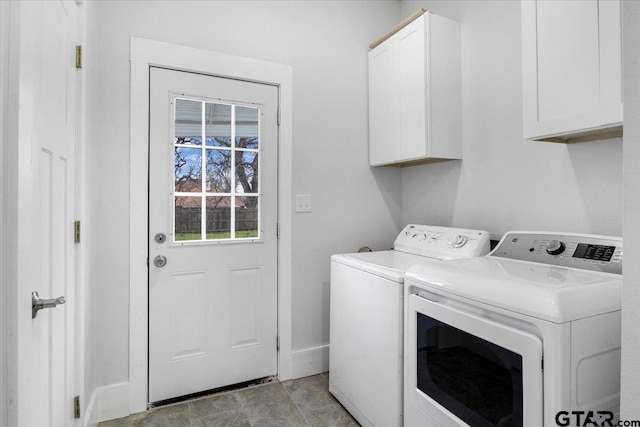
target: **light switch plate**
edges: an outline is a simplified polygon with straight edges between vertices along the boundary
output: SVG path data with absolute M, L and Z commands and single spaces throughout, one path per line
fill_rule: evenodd
M 308 213 L 312 212 L 312 208 L 311 195 L 307 194 L 296 194 L 295 199 L 295 212 L 300 213 Z

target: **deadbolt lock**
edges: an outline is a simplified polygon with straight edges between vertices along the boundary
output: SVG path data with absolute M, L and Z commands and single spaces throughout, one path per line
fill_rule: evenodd
M 165 242 L 167 238 L 165 234 L 163 233 L 157 233 L 155 236 L 155 241 L 160 244 Z

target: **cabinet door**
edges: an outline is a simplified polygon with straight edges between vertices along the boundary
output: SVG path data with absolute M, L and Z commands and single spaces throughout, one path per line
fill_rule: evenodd
M 370 113 L 369 117 L 370 165 L 378 165 L 399 163 L 425 157 L 428 153 L 426 149 L 427 145 L 426 113 L 427 109 L 426 86 L 426 49 L 425 45 L 426 13 L 400 30 L 369 53 L 369 93 Z
M 599 19 L 597 1 L 554 0 L 522 1 L 523 63 L 523 84 L 524 134 L 525 138 L 565 133 L 600 126 Z
M 619 123 L 623 121 L 622 59 L 622 5 L 620 0 L 599 1 L 600 68 L 601 124 L 606 125 Z
M 369 52 L 369 159 L 370 165 L 379 165 L 392 163 L 400 159 L 400 120 L 399 85 L 396 40 L 390 39 Z
M 397 33 L 397 43 L 399 71 L 400 139 L 400 156 L 402 160 L 411 160 L 424 157 L 428 154 L 426 150 L 427 144 L 427 134 L 426 119 L 427 115 L 426 92 L 426 49 L 425 42 L 426 21 L 427 13 Z

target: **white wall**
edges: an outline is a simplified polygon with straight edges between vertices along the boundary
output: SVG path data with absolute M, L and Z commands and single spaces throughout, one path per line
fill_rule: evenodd
M 459 20 L 462 28 L 463 160 L 404 168 L 402 174 L 402 223 L 417 222 L 484 229 L 497 234 L 516 229 L 531 230 L 568 231 L 621 236 L 622 232 L 622 140 L 614 139 L 569 145 L 538 142 L 527 142 L 522 139 L 522 83 L 520 1 L 402 1 L 402 16 L 407 16 L 419 7 Z
M 638 285 L 640 281 L 640 263 L 628 261 L 640 259 L 640 96 L 640 24 L 640 3 L 635 1 L 625 1 L 623 5 L 624 9 L 624 99 L 625 103 L 624 120 L 624 195 L 625 199 L 624 214 L 625 261 L 623 292 L 623 310 L 622 337 L 623 341 L 622 356 L 622 408 L 621 419 L 640 420 L 640 360 L 640 337 L 638 326 L 640 322 L 640 289 Z
M 369 169 L 368 164 L 367 119 L 367 60 L 368 44 L 399 21 L 399 4 L 395 1 L 233 1 L 199 2 L 177 1 L 90 1 L 87 59 L 89 63 L 88 111 L 88 213 L 87 228 L 89 246 L 86 365 L 87 369 L 86 396 L 96 388 L 128 380 L 129 155 L 129 38 L 133 36 L 292 65 L 293 69 L 293 144 L 294 148 L 293 193 L 312 194 L 313 214 L 293 214 L 293 350 L 303 350 L 328 344 L 329 257 L 332 253 L 352 251 L 366 244 L 378 250 L 389 247 L 401 226 L 401 172 L 397 169 Z

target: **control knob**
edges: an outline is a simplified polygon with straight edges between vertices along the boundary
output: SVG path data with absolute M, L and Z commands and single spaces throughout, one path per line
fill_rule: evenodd
M 459 248 L 463 246 L 467 243 L 468 240 L 466 236 L 462 235 L 458 235 L 453 239 L 452 244 L 452 246 L 455 248 Z
M 560 254 L 564 251 L 566 247 L 565 243 L 558 240 L 552 240 L 547 243 L 546 250 L 546 252 L 551 255 L 556 255 Z

